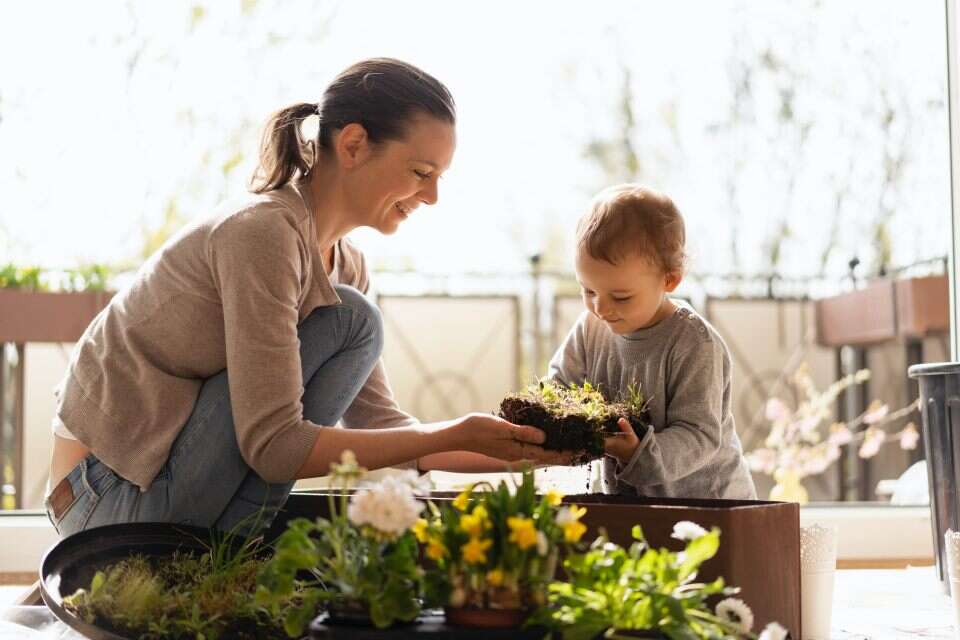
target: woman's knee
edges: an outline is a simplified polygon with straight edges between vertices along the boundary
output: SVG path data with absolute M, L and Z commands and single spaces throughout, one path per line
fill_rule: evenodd
M 362 330 L 371 337 L 380 348 L 382 347 L 383 322 L 381 313 L 378 307 L 356 288 L 345 285 L 335 285 L 335 290 L 341 301 L 341 306 L 347 307 L 361 323 Z

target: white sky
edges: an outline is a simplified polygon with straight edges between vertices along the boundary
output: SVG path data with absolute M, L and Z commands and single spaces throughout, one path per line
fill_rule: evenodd
M 156 226 L 172 196 L 185 217 L 207 214 L 222 198 L 241 195 L 253 165 L 259 128 L 272 110 L 293 102 L 318 99 L 325 84 L 341 69 L 363 57 L 386 55 L 412 61 L 448 84 L 459 105 L 459 147 L 437 206 L 421 210 L 389 239 L 363 230 L 355 236 L 376 264 L 446 271 L 521 269 L 528 254 L 544 250 L 554 237 L 566 242 L 591 193 L 610 180 L 582 155 L 587 141 L 614 134 L 622 64 L 630 68 L 640 121 L 638 139 L 647 182 L 670 193 L 685 212 L 695 268 L 702 271 L 731 270 L 730 235 L 739 238 L 741 268 L 762 269 L 762 246 L 785 216 L 793 233 L 783 252 L 785 273 L 808 273 L 834 217 L 832 184 L 850 184 L 841 233 L 843 249 L 831 263 L 836 273 L 852 251 L 870 257 L 868 223 L 876 213 L 883 148 L 870 112 L 884 87 L 905 98 L 913 117 L 896 119 L 894 130 L 909 123 L 907 166 L 899 194 L 887 195 L 894 210 L 895 262 L 902 263 L 946 253 L 949 201 L 943 3 L 857 0 L 739 2 L 730 1 L 636 2 L 262 2 L 244 14 L 240 2 L 25 2 L 0 4 L 0 263 L 11 260 L 69 267 L 81 261 L 118 262 L 139 253 L 142 225 Z M 751 121 L 724 138 L 708 131 L 728 113 L 732 90 L 728 69 L 735 50 L 751 55 L 768 47 L 800 73 L 799 80 L 771 73 L 755 76 L 756 106 Z M 798 113 L 814 121 L 805 154 L 796 153 L 793 134 L 775 119 L 777 89 L 795 87 Z M 738 161 L 739 221 L 733 221 L 724 181 Z M 220 167 L 240 150 L 242 163 L 225 178 Z M 206 14 L 191 27 L 192 6 L 203 4 Z M 793 200 L 784 196 L 789 178 L 797 180 Z M 676 118 L 676 135 L 665 125 L 664 112 Z

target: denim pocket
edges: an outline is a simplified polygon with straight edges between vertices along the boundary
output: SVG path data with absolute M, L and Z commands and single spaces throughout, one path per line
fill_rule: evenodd
M 73 490 L 74 501 L 54 524 L 59 534 L 64 537 L 85 529 L 93 512 L 99 503 L 102 496 L 107 491 L 117 482 L 117 476 L 107 467 L 100 462 L 93 454 L 89 454 L 67 477 Z M 48 515 L 54 520 L 48 506 Z

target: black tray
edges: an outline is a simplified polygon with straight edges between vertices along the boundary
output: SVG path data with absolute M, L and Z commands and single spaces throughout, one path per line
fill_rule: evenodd
M 86 622 L 66 610 L 63 605 L 63 597 L 83 588 L 88 589 L 97 571 L 135 554 L 151 557 L 168 557 L 176 551 L 203 553 L 210 538 L 209 530 L 197 527 L 164 523 L 130 523 L 103 526 L 82 531 L 61 540 L 44 555 L 40 566 L 41 594 L 44 602 L 58 619 L 92 640 L 132 640 Z
M 309 628 L 309 640 L 374 640 L 411 638 L 415 639 L 426 636 L 433 640 L 539 640 L 545 637 L 546 630 L 542 628 L 518 629 L 514 628 L 500 629 L 461 627 L 447 626 L 441 610 L 430 610 L 423 613 L 412 624 L 401 624 L 385 629 L 378 629 L 372 626 L 364 626 L 340 624 L 327 624 L 327 615 L 323 614 L 313 620 Z

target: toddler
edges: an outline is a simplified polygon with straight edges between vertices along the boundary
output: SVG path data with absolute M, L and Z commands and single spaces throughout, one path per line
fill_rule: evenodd
M 684 220 L 670 197 L 633 183 L 602 190 L 577 226 L 575 268 L 586 309 L 551 360 L 547 377 L 564 384 L 593 383 L 611 400 L 624 398 L 631 383 L 639 386 L 647 400 L 653 427 L 638 437 L 625 419 L 620 421 L 621 433 L 606 439 L 603 478 L 604 492 L 651 496 L 695 498 L 756 499 L 756 491 L 745 460 L 731 410 L 731 358 L 723 339 L 706 320 L 686 305 L 669 297 L 683 279 L 686 258 Z

